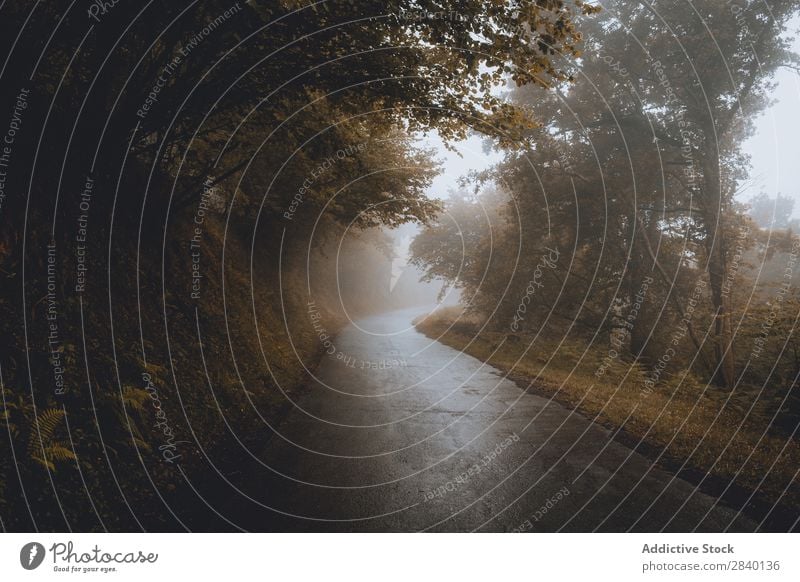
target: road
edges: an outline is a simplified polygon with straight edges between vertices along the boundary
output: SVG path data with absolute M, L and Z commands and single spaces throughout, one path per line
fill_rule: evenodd
M 261 456 L 268 476 L 248 483 L 246 489 L 254 502 L 235 495 L 230 508 L 239 528 L 265 531 L 722 531 L 753 531 L 755 524 L 642 457 L 613 439 L 609 431 L 557 403 L 525 391 L 494 368 L 416 332 L 410 322 L 419 311 L 405 310 L 364 319 L 346 328 L 335 339 L 332 349 L 315 374 L 317 379 L 296 403 Z

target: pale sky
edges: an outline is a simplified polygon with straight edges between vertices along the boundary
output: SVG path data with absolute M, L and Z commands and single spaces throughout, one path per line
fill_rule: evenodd
M 795 217 L 800 217 L 800 75 L 795 71 L 783 68 L 774 77 L 778 84 L 772 96 L 777 100 L 756 122 L 756 134 L 744 143 L 743 150 L 752 156 L 751 186 L 739 196 L 741 200 L 746 200 L 762 191 L 773 197 L 778 193 L 790 196 L 796 200 L 794 211 Z M 800 36 L 797 31 L 800 26 L 800 17 L 793 20 L 789 27 L 790 36 L 795 36 L 794 48 L 795 52 L 800 52 Z
M 485 153 L 482 148 L 482 138 L 476 135 L 456 144 L 457 153 L 446 150 L 442 141 L 437 134 L 433 133 L 419 139 L 422 147 L 434 148 L 436 157 L 443 162 L 442 173 L 437 176 L 428 190 L 429 197 L 443 199 L 448 198 L 448 190 L 457 188 L 458 179 L 473 170 L 479 171 L 484 170 L 501 161 L 502 155 L 496 151 Z

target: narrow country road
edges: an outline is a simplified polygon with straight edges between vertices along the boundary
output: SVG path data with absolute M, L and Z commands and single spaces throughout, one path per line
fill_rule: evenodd
M 238 525 L 250 530 L 377 531 L 626 531 L 691 531 L 752 530 L 755 524 L 663 470 L 611 438 L 610 432 L 550 400 L 525 392 L 498 371 L 465 354 L 425 337 L 410 325 L 419 310 L 405 310 L 368 318 L 346 328 L 335 340 L 335 353 L 325 359 L 317 372 L 317 379 L 278 428 L 281 435 L 272 437 L 262 458 L 269 467 L 269 477 L 248 487 L 249 494 L 270 510 L 238 497 Z

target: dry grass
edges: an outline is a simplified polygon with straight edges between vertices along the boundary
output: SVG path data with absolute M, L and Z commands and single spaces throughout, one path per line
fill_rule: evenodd
M 637 441 L 641 439 L 650 449 L 659 451 L 668 465 L 695 469 L 752 491 L 757 489 L 762 497 L 772 502 L 779 500 L 790 505 L 800 504 L 796 474 L 800 466 L 800 447 L 796 441 L 780 435 L 764 433 L 769 422 L 760 415 L 747 414 L 748 406 L 740 406 L 746 395 L 737 395 L 738 406 L 725 406 L 727 395 L 700 382 L 690 374 L 677 374 L 648 391 L 645 386 L 645 374 L 639 366 L 617 360 L 599 378 L 595 375 L 608 352 L 593 348 L 585 352 L 586 345 L 562 344 L 538 340 L 531 348 L 532 337 L 507 338 L 501 333 L 484 332 L 477 336 L 474 323 L 461 323 L 450 327 L 456 311 L 444 310 L 416 324 L 420 331 L 509 373 L 519 383 L 581 412 L 586 416 L 614 429 L 619 428 Z

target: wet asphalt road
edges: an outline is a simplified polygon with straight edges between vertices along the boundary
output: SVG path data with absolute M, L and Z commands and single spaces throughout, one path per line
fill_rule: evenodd
M 410 325 L 419 310 L 405 310 L 368 318 L 346 328 L 334 341 L 336 352 L 325 359 L 316 373 L 317 379 L 301 397 L 260 457 L 270 467 L 263 479 L 247 481 L 246 490 L 256 502 L 233 496 L 237 526 L 253 531 L 628 531 L 753 531 L 755 524 L 652 463 L 611 438 L 611 432 L 550 400 L 526 392 L 492 367 L 422 335 Z

